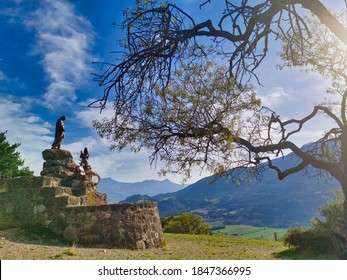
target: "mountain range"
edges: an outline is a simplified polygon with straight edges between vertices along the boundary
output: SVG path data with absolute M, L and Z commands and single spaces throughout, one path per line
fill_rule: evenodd
M 131 183 L 123 182 L 116 181 L 111 178 L 102 178 L 98 186 L 98 191 L 102 193 L 106 193 L 110 203 L 117 203 L 122 200 L 125 200 L 126 198 L 135 194 L 141 196 L 145 195 L 149 196 L 153 196 L 157 195 L 161 193 L 175 192 L 182 189 L 187 186 L 182 184 L 178 184 L 174 183 L 167 179 L 161 181 L 155 180 L 147 180 L 140 182 Z
M 161 216 L 175 215 L 180 212 L 187 211 L 200 215 L 207 222 L 215 226 L 233 224 L 242 224 L 275 227 L 305 226 L 309 225 L 311 219 L 320 215 L 319 208 L 327 202 L 335 190 L 339 188 L 339 184 L 336 180 L 319 177 L 310 178 L 300 173 L 293 174 L 281 181 L 273 170 L 265 169 L 260 180 L 255 180 L 237 185 L 223 177 L 215 180 L 211 177 L 204 178 L 195 183 L 177 191 L 166 193 L 167 187 L 161 194 L 153 195 L 144 190 L 140 195 L 133 195 L 120 202 L 134 202 L 140 200 L 157 201 L 159 211 Z M 294 154 L 290 154 L 281 159 L 274 159 L 275 163 L 283 168 L 291 166 L 298 160 Z

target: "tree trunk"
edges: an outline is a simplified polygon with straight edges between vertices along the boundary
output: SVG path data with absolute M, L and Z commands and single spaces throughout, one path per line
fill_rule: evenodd
M 343 260 L 347 260 L 347 221 L 346 216 L 345 218 L 338 220 L 333 226 L 333 243 L 337 254 L 339 259 Z
M 336 222 L 335 223 L 332 228 L 333 234 L 333 242 L 338 258 L 342 260 L 347 260 L 347 199 L 346 190 L 347 184 L 342 184 L 342 187 L 344 195 L 344 217 Z
M 337 254 L 340 259 L 347 260 L 347 126 L 345 125 L 343 129 L 341 147 L 341 154 L 343 166 L 342 169 L 342 180 L 340 181 L 344 196 L 344 217 L 336 222 L 335 223 L 332 228 L 333 232 L 333 243 Z

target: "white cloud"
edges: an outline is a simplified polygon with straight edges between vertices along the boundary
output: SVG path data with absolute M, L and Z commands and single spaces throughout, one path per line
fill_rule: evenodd
M 18 150 L 25 161 L 25 166 L 29 166 L 30 169 L 35 171 L 35 174 L 38 175 L 42 169 L 42 164 L 43 162 L 41 154 L 45 147 L 50 147 L 53 140 L 51 133 L 51 126 L 41 118 L 33 114 L 28 112 L 24 101 L 22 100 L 16 100 L 11 96 L 6 96 L 0 95 L 0 131 L 7 131 L 7 140 L 10 144 L 21 143 L 21 145 Z
M 73 155 L 76 162 L 80 161 L 79 160 L 80 151 L 85 147 L 88 148 L 90 155 L 90 159 L 89 161 L 94 171 L 100 174 L 102 178 L 109 177 L 119 181 L 132 182 L 153 179 L 163 180 L 163 178 L 158 175 L 159 170 L 161 167 L 162 163 L 158 162 L 158 166 L 150 166 L 149 158 L 150 154 L 146 149 L 144 149 L 137 153 L 130 152 L 127 148 L 119 152 L 110 150 L 110 144 L 108 140 L 100 137 L 94 129 L 92 129 L 91 122 L 93 120 L 100 120 L 103 118 L 109 118 L 115 115 L 111 105 L 111 103 L 107 108 L 103 110 L 101 114 L 99 109 L 87 108 L 75 113 L 77 114 L 73 117 L 77 119 L 80 125 L 90 131 L 88 136 L 82 138 L 78 141 L 66 145 L 62 148 L 69 150 Z M 204 176 L 207 176 L 211 174 L 204 173 L 202 176 L 199 171 L 194 170 L 192 178 L 188 181 L 192 183 Z M 182 176 L 173 174 L 168 174 L 165 178 L 169 179 L 177 183 L 182 182 Z M 94 100 L 86 100 L 84 104 L 78 104 L 81 105 L 87 105 Z
M 343 1 L 338 1 L 334 0 L 336 1 L 327 0 L 323 0 L 321 1 L 328 9 L 332 9 L 334 11 L 341 12 L 341 9 L 343 9 L 347 6 L 346 5 Z
M 115 115 L 114 114 L 114 110 L 112 107 L 111 102 L 107 104 L 106 108 L 101 111 L 100 110 L 99 108 L 91 108 L 87 106 L 96 100 L 93 99 L 90 99 L 78 104 L 79 106 L 84 108 L 85 109 L 79 111 L 76 115 L 76 117 L 79 121 L 81 126 L 88 127 L 92 127 L 92 122 L 93 120 L 97 120 L 101 121 L 104 118 L 110 118 Z
M 6 75 L 5 75 L 3 71 L 0 70 L 0 81 L 6 81 L 8 79 Z
M 89 51 L 93 44 L 94 36 L 92 32 L 93 28 L 90 22 L 85 18 L 76 13 L 73 5 L 65 1 L 52 1 L 44 0 L 36 11 L 24 21 L 25 25 L 35 30 L 36 34 L 36 42 L 32 53 L 42 56 L 42 63 L 49 84 L 44 95 L 44 103 L 47 107 L 52 109 L 58 106 L 70 104 L 76 100 L 76 89 L 83 86 L 89 75 L 91 67 L 92 57 Z
M 291 97 L 285 92 L 285 90 L 281 87 L 274 87 L 267 91 L 268 92 L 264 95 L 262 95 L 260 96 L 262 103 L 262 105 L 271 109 L 272 109 L 278 105 L 280 104 L 284 104 L 282 103 Z
M 119 181 L 129 182 L 140 181 L 148 179 L 164 179 L 158 176 L 158 170 L 150 166 L 148 158 L 149 154 L 144 150 L 135 154 L 126 150 L 120 153 L 110 150 L 107 140 L 100 138 L 90 124 L 91 119 L 105 116 L 106 111 L 100 115 L 98 110 L 84 110 L 80 112 L 76 112 L 76 116 L 71 116 L 71 118 L 77 118 L 82 123 L 84 128 L 83 137 L 76 141 L 70 142 L 66 141 L 67 139 L 63 142 L 62 149 L 70 150 L 77 165 L 80 160 L 80 152 L 86 146 L 90 153 L 90 163 L 94 171 L 101 175 L 103 178 L 110 177 Z M 16 143 L 22 143 L 18 150 L 25 161 L 24 165 L 35 171 L 35 175 L 39 175 L 43 167 L 42 151 L 50 148 L 54 137 L 54 126 L 35 114 L 31 112 L 33 102 L 25 98 L 19 98 L 9 95 L 0 95 L 0 131 L 8 130 L 7 139 L 11 144 Z M 182 179 L 178 176 L 170 175 L 166 177 L 178 183 Z M 113 114 L 111 108 L 107 113 L 107 115 Z M 199 178 L 193 178 L 192 181 Z
M 90 155 L 89 162 L 93 170 L 99 174 L 102 178 L 109 177 L 119 181 L 129 182 L 140 181 L 148 179 L 161 179 L 158 175 L 158 170 L 150 167 L 148 157 L 149 155 L 145 150 L 135 154 L 129 151 L 125 150 L 120 153 L 116 151 L 111 151 L 107 142 L 95 134 L 85 137 L 79 141 L 63 145 L 62 149 L 70 150 L 76 163 L 80 161 L 79 155 L 82 150 L 87 147 Z M 178 178 L 173 178 L 177 181 L 181 180 Z

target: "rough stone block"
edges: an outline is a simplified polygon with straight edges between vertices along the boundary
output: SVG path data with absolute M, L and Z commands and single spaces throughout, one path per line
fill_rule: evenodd
M 72 189 L 72 194 L 75 196 L 80 196 L 78 197 L 85 196 L 87 194 L 87 190 L 85 189 L 79 189 L 75 188 L 77 189 Z
M 72 177 L 74 174 L 74 172 L 70 170 L 60 166 L 54 166 L 56 167 L 51 167 L 43 169 L 41 172 L 41 176 L 50 176 L 60 178 Z
M 59 166 L 65 167 L 71 169 L 75 169 L 77 165 L 71 158 L 66 158 L 68 159 L 62 159 L 50 160 L 46 161 L 43 163 L 43 167 L 44 169 L 52 167 Z
M 42 187 L 52 187 L 59 186 L 61 180 L 59 178 L 46 176 L 42 176 L 41 179 L 42 177 Z
M 44 160 L 55 160 L 73 158 L 71 153 L 69 151 L 60 149 L 47 149 L 42 152 L 42 156 Z
M 40 195 L 44 196 L 42 197 L 60 196 L 67 196 L 72 195 L 72 192 L 70 188 L 62 187 L 42 187 L 40 190 Z
M 78 197 L 70 196 L 59 196 L 57 197 L 49 197 L 46 199 L 44 203 L 47 208 L 59 209 L 63 207 L 74 206 L 79 206 L 81 202 L 79 198 Z

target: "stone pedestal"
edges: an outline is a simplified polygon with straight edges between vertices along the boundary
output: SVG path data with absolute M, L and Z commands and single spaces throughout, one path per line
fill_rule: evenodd
M 41 172 L 41 176 L 46 176 L 60 178 L 60 186 L 71 188 L 73 196 L 82 197 L 82 205 L 99 205 L 108 204 L 106 195 L 98 192 L 97 185 L 100 180 L 100 176 L 92 170 L 87 171 L 82 175 L 77 172 L 77 165 L 74 161 L 70 152 L 66 150 L 56 149 L 47 149 L 42 152 L 42 156 L 45 161 L 43 164 L 43 169 Z
M 70 152 L 66 150 L 56 149 L 47 149 L 42 152 L 43 159 L 46 161 L 43 164 L 43 169 L 40 174 L 43 176 L 48 176 L 52 177 L 61 178 L 71 177 L 74 175 L 77 165 L 73 160 L 73 158 Z

